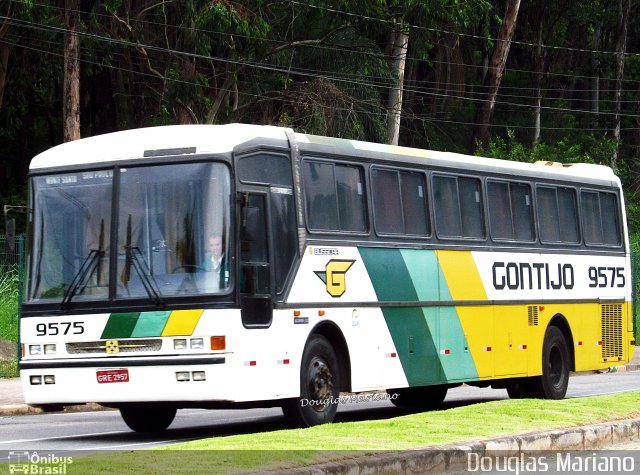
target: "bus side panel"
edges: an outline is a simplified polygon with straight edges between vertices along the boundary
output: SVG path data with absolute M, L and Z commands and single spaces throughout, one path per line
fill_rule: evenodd
M 407 379 L 398 350 L 387 327 L 386 316 L 376 305 L 362 305 L 362 303 L 377 303 L 377 297 L 361 256 L 356 247 L 308 246 L 296 275 L 286 303 L 288 307 L 295 309 L 297 304 L 301 305 L 299 318 L 290 317 L 298 331 L 295 341 L 304 346 L 310 332 L 320 324 L 329 323 L 337 326 L 345 338 L 350 359 L 351 375 L 351 387 L 353 391 L 377 390 L 386 387 L 402 387 L 407 385 Z

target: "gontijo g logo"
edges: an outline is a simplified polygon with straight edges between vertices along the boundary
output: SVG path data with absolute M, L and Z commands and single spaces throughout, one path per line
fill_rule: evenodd
M 315 271 L 315 273 L 326 285 L 326 290 L 331 296 L 336 298 L 342 296 L 346 290 L 346 273 L 355 261 L 353 260 L 341 260 L 335 259 L 328 262 L 325 267 L 325 271 Z

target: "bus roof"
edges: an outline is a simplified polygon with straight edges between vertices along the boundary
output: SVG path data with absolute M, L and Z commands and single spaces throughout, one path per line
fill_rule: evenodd
M 285 129 L 280 127 L 239 124 L 228 124 L 226 125 L 175 125 L 133 129 L 85 138 L 61 144 L 43 152 L 32 159 L 30 166 L 31 170 L 54 167 L 92 165 L 124 160 L 138 159 L 150 156 L 157 158 L 157 154 L 144 153 L 151 151 L 175 151 L 175 155 L 186 153 L 198 154 L 231 152 L 237 145 L 260 138 L 286 140 Z
M 530 163 L 467 155 L 457 153 L 428 150 L 375 143 L 302 134 L 296 134 L 296 138 L 299 142 L 322 147 L 350 148 L 360 155 L 375 154 L 383 160 L 421 165 L 427 163 L 433 166 L 472 171 L 485 171 L 534 177 L 536 176 L 563 180 L 596 182 L 619 187 L 620 181 L 611 168 L 606 166 L 586 163 L 564 164 L 556 162 L 542 162 Z
M 282 127 L 240 124 L 220 125 L 178 125 L 153 127 L 127 130 L 86 138 L 56 146 L 34 157 L 29 166 L 32 171 L 50 168 L 103 164 L 116 161 L 159 156 L 154 151 L 173 151 L 172 155 L 189 154 L 223 153 L 230 152 L 238 145 L 263 139 L 287 141 L 287 133 L 293 130 Z M 296 133 L 295 137 L 303 149 L 315 150 L 340 154 L 340 150 L 349 149 L 349 153 L 363 157 L 371 154 L 386 161 L 422 165 L 426 162 L 433 166 L 457 168 L 463 170 L 488 171 L 554 178 L 565 180 L 581 180 L 618 186 L 620 181 L 609 167 L 592 164 L 577 164 L 565 165 L 550 162 L 534 164 L 473 156 L 455 153 L 427 150 L 352 140 Z

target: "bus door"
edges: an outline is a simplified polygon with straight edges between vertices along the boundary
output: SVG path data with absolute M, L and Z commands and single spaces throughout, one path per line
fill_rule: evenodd
M 238 190 L 239 214 L 239 279 L 241 314 L 243 325 L 247 327 L 268 327 L 271 323 L 273 311 L 272 284 L 272 270 L 270 260 L 270 240 L 267 223 L 269 214 L 268 203 L 268 187 L 250 186 Z

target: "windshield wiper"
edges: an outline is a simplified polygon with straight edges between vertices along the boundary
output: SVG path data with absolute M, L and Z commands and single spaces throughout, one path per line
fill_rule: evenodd
M 88 284 L 88 280 L 93 274 L 98 267 L 99 259 L 104 256 L 104 251 L 92 249 L 86 257 L 67 290 L 66 291 L 61 302 L 61 310 L 65 309 L 75 295 L 79 293 L 83 293 Z
M 161 297 L 158 288 L 158 286 L 140 249 L 135 246 L 125 246 L 126 254 L 125 269 L 125 273 L 128 277 L 130 267 L 133 266 L 137 273 L 148 296 L 154 299 L 156 305 L 164 307 L 165 303 Z
M 73 297 L 78 294 L 82 294 L 87 287 L 89 278 L 98 270 L 98 282 L 102 273 L 101 258 L 105 256 L 104 245 L 104 219 L 102 219 L 100 224 L 99 243 L 98 249 L 91 249 L 83 261 L 79 269 L 76 273 L 70 285 L 66 291 L 61 302 L 60 310 L 64 310 L 66 306 L 70 303 Z
M 157 306 L 165 307 L 165 303 L 161 297 L 157 284 L 151 272 L 148 264 L 139 248 L 131 245 L 132 241 L 132 235 L 131 224 L 132 217 L 129 213 L 126 232 L 126 243 L 124 247 L 126 252 L 125 265 L 122 275 L 122 282 L 126 287 L 130 278 L 130 268 L 133 267 L 138 275 L 148 296 L 154 299 Z

